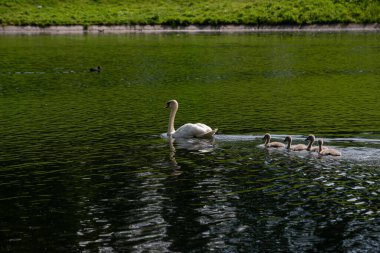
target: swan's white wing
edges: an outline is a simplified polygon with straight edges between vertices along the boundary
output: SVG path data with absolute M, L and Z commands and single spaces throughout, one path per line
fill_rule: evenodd
M 213 131 L 210 127 L 202 123 L 197 123 L 195 124 L 191 123 L 187 123 L 176 130 L 172 135 L 175 138 L 186 138 L 201 137 Z

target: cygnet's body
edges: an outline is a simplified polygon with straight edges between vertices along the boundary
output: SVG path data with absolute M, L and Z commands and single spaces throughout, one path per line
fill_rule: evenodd
M 286 149 L 287 148 L 288 150 L 299 151 L 306 150 L 307 148 L 307 146 L 303 144 L 291 145 L 292 141 L 292 137 L 291 136 L 287 136 L 284 141 L 286 143 L 287 143 Z
M 175 100 L 171 100 L 167 102 L 167 106 L 166 107 L 171 109 L 169 120 L 167 135 L 176 138 L 186 138 L 184 139 L 193 138 L 210 138 L 216 133 L 218 129 L 212 129 L 208 126 L 202 123 L 187 123 L 183 125 L 176 130 L 175 130 L 174 126 L 174 122 L 177 110 L 178 110 L 178 102 Z
M 331 148 L 327 148 L 323 147 L 323 141 L 321 138 L 319 141 L 318 139 L 319 150 L 320 151 L 318 151 L 320 155 L 326 156 L 330 155 L 331 156 L 341 156 L 341 153 L 335 149 Z
M 266 134 L 265 134 L 263 138 L 264 142 L 264 146 L 267 148 L 284 148 L 285 146 L 285 144 L 280 142 L 270 142 L 271 137 L 269 133 L 268 133 Z

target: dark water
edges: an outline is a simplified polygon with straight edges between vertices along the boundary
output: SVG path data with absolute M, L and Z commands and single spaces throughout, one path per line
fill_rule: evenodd
M 380 187 L 379 183 L 380 151 L 380 34 L 376 33 L 186 35 L 54 36 L 1 36 L 0 42 L 0 252 L 321 252 L 377 252 L 380 247 Z M 214 141 L 196 140 L 170 142 L 161 135 L 167 130 L 168 110 L 164 108 L 166 101 L 173 98 L 181 103 L 175 126 L 188 122 L 204 122 L 220 130 Z M 342 158 L 320 157 L 313 153 L 263 149 L 261 137 L 269 131 L 275 141 L 281 141 L 289 133 L 296 143 L 301 143 L 310 132 L 342 152 Z M 88 69 L 100 65 L 103 69 L 101 73 L 89 73 Z

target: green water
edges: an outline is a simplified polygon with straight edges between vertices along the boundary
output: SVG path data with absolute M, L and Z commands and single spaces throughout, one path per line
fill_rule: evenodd
M 0 36 L 0 251 L 29 252 L 136 252 L 156 250 L 160 252 L 206 252 L 212 250 L 226 252 L 334 252 L 375 251 L 379 248 L 380 234 L 379 230 L 380 106 L 380 33 L 286 33 L 264 34 L 180 34 L 73 36 Z M 165 108 L 166 100 L 176 98 L 180 105 L 176 120 L 177 127 L 186 122 L 202 122 L 220 130 L 213 141 L 177 141 L 172 145 L 161 135 L 166 132 L 169 112 Z M 342 152 L 341 158 L 320 157 L 306 152 L 289 152 L 282 150 L 265 150 L 261 145 L 262 134 L 270 132 L 276 141 L 282 141 L 285 135 L 292 134 L 294 142 L 301 143 L 311 133 Z M 88 69 L 100 65 L 101 73 L 90 73 Z

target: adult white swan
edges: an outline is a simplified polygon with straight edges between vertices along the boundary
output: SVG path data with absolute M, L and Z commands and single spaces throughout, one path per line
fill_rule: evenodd
M 176 131 L 174 127 L 174 122 L 177 110 L 178 110 L 178 102 L 175 100 L 171 100 L 167 102 L 166 108 L 170 108 L 170 115 L 169 119 L 167 135 L 176 138 L 210 138 L 216 133 L 218 129 L 212 129 L 208 126 L 202 123 L 188 123 L 183 125 L 179 128 Z

